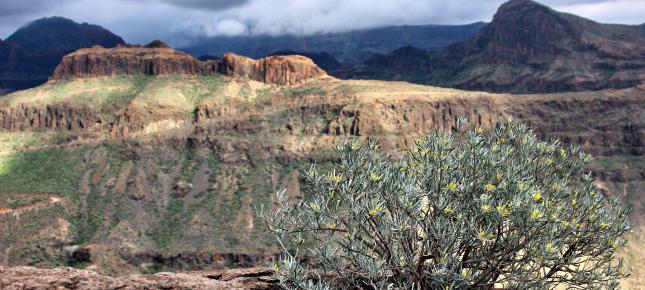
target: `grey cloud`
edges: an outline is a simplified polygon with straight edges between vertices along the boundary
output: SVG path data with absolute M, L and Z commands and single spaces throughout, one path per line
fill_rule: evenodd
M 182 7 L 196 8 L 214 10 L 222 10 L 234 7 L 242 6 L 249 2 L 249 0 L 161 0 L 161 1 L 175 6 Z
M 317 33 L 336 32 L 389 25 L 420 24 L 461 24 L 479 21 L 490 21 L 497 8 L 505 0 L 293 0 L 10 0 L 0 0 L 0 37 L 4 37 L 27 22 L 39 17 L 56 15 L 70 18 L 76 21 L 98 24 L 122 36 L 126 41 L 142 43 L 157 38 L 166 40 L 173 45 L 184 45 L 192 39 L 205 36 L 231 35 L 268 34 L 274 35 L 289 34 L 303 35 Z M 602 22 L 641 23 L 645 21 L 642 0 L 537 0 L 556 9 L 576 14 Z
M 70 2 L 70 0 L 2 0 L 0 3 L 0 15 L 5 17 L 10 16 L 15 16 L 25 14 L 34 13 L 47 10 L 58 5 L 62 5 L 66 2 Z

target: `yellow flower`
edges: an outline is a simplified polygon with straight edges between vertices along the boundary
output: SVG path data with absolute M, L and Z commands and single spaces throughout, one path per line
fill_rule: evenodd
M 571 200 L 571 204 L 574 206 L 578 205 L 577 204 L 577 198 L 576 200 L 575 198 Z
M 562 158 L 566 158 L 567 156 L 567 152 L 563 149 L 561 147 L 560 151 L 560 155 Z
M 552 243 L 547 243 L 545 247 L 548 252 L 554 252 L 555 250 L 555 248 Z
M 330 173 L 328 177 L 328 179 L 329 181 L 338 183 L 342 181 L 343 177 L 342 175 L 335 175 L 331 173 Z
M 273 269 L 275 273 L 279 272 L 279 266 L 276 262 L 275 264 L 274 262 Z
M 447 207 L 444 209 L 444 213 L 449 214 L 450 214 L 454 211 L 449 207 Z
M 495 187 L 493 184 L 489 183 L 485 185 L 486 192 L 487 191 L 492 191 L 496 188 Z
M 608 240 L 608 244 L 613 248 L 614 248 L 614 249 L 618 247 L 618 246 L 616 242 L 612 240 Z
M 382 209 L 380 206 L 378 206 L 372 209 L 368 212 L 370 216 L 374 216 L 378 214 Z
M 546 160 L 546 164 L 549 166 L 553 164 L 553 160 L 551 158 L 547 158 Z
M 562 225 L 564 228 L 568 228 L 570 224 L 568 221 L 562 221 Z
M 495 153 L 499 150 L 498 149 L 497 145 L 493 145 L 491 149 L 491 152 Z
M 596 193 L 595 191 L 590 191 L 590 193 L 589 193 L 591 197 L 593 197 L 597 194 Z
M 601 229 L 605 229 L 608 228 L 609 224 L 605 222 L 601 222 L 600 227 Z
M 423 229 L 419 229 L 418 234 L 419 239 L 424 240 L 425 240 L 426 236 L 425 231 Z
M 456 191 L 457 187 L 458 186 L 456 182 L 452 181 L 447 185 L 447 189 L 452 192 Z
M 535 201 L 540 201 L 542 198 L 542 194 L 539 192 L 535 193 L 532 196 Z
M 491 210 L 491 206 L 487 204 L 485 204 L 481 206 L 481 209 L 485 212 L 490 212 Z
M 383 177 L 379 174 L 374 172 L 371 172 L 370 175 L 371 180 L 375 182 L 377 182 L 381 180 L 382 178 Z
M 428 149 L 424 149 L 421 151 L 421 155 L 423 156 L 427 156 L 428 155 L 430 151 Z
M 539 219 L 542 215 L 538 209 L 535 209 L 531 214 L 531 219 Z
M 496 208 L 496 209 L 501 216 L 504 217 L 508 215 L 509 215 L 509 211 L 507 207 L 507 206 L 498 205 Z
M 483 231 L 481 231 L 478 233 L 478 237 L 480 238 L 484 238 L 486 235 L 487 234 Z
M 462 276 L 465 277 L 469 277 L 470 275 L 470 271 L 467 269 L 463 269 L 462 272 Z
M 345 239 L 349 239 L 349 233 L 346 233 L 343 235 Z
M 310 205 L 311 209 L 316 210 L 318 209 L 318 205 L 317 204 L 312 202 L 311 204 L 310 202 Z

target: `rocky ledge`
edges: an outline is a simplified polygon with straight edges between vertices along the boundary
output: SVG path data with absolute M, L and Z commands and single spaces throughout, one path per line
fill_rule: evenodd
M 260 268 L 234 269 L 217 271 L 201 272 L 173 273 L 165 272 L 147 275 L 133 275 L 118 277 L 104 276 L 93 271 L 68 268 L 43 269 L 23 266 L 13 267 L 0 267 L 0 289 L 14 290 L 23 289 L 143 289 L 279 289 L 276 280 L 272 278 L 272 271 L 267 268 Z
M 299 55 L 277 56 L 271 56 L 256 60 L 246 57 L 228 53 L 221 59 L 201 61 L 186 53 L 174 50 L 161 41 L 155 41 L 145 46 L 122 45 L 114 48 L 105 48 L 98 46 L 78 50 L 65 56 L 55 70 L 51 79 L 57 80 L 68 79 L 120 75 L 206 75 L 219 73 L 234 77 L 241 77 L 272 84 L 285 85 L 294 85 L 315 77 L 325 76 L 326 72 L 317 66 L 311 59 Z

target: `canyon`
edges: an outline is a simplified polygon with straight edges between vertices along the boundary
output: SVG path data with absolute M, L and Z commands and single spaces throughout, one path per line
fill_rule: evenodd
M 254 211 L 260 204 L 270 204 L 272 194 L 285 187 L 292 197 L 301 193 L 299 172 L 313 163 L 329 168 L 337 158 L 333 147 L 347 138 L 375 139 L 394 156 L 402 154 L 421 136 L 432 130 L 451 130 L 458 118 L 465 117 L 476 126 L 490 129 L 511 117 L 532 127 L 541 139 L 557 139 L 569 145 L 580 146 L 595 157 L 590 167 L 603 194 L 621 196 L 633 208 L 631 219 L 638 230 L 645 220 L 643 146 L 645 134 L 644 109 L 645 87 L 641 85 L 630 88 L 571 93 L 519 95 L 467 91 L 397 82 L 365 80 L 341 80 L 331 77 L 303 56 L 278 56 L 255 60 L 230 54 L 219 60 L 200 61 L 155 42 L 150 45 L 83 49 L 65 57 L 48 83 L 0 98 L 0 209 L 0 265 L 49 267 L 71 266 L 110 275 L 172 271 L 188 272 L 263 265 L 277 257 L 277 248 Z M 60 202 L 46 202 L 53 195 Z

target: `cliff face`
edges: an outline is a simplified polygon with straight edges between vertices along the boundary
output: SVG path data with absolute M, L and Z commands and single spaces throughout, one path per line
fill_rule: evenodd
M 96 47 L 81 49 L 65 56 L 53 73 L 52 79 L 62 79 L 120 75 L 158 75 L 181 74 L 204 74 L 213 73 L 216 69 L 211 62 L 200 62 L 189 55 L 166 47 L 134 47 L 121 46 L 111 49 Z
M 254 60 L 246 57 L 236 55 L 232 53 L 226 53 L 219 64 L 219 72 L 229 76 L 238 77 L 247 77 L 254 80 L 281 85 L 293 85 L 308 79 L 325 75 L 326 73 L 320 68 L 310 59 L 304 56 L 299 55 L 281 56 L 269 56 L 258 60 Z
M 292 85 L 300 83 L 309 79 L 326 75 L 325 71 L 316 66 L 310 59 L 299 55 L 285 56 L 271 56 L 256 60 L 230 53 L 225 54 L 222 59 L 201 61 L 185 53 L 176 51 L 159 41 L 156 41 L 146 46 L 121 46 L 110 49 L 95 47 L 79 50 L 65 56 L 54 72 L 52 79 L 56 80 L 65 79 L 120 75 L 209 75 L 220 73 L 233 77 L 241 77 L 278 85 Z

